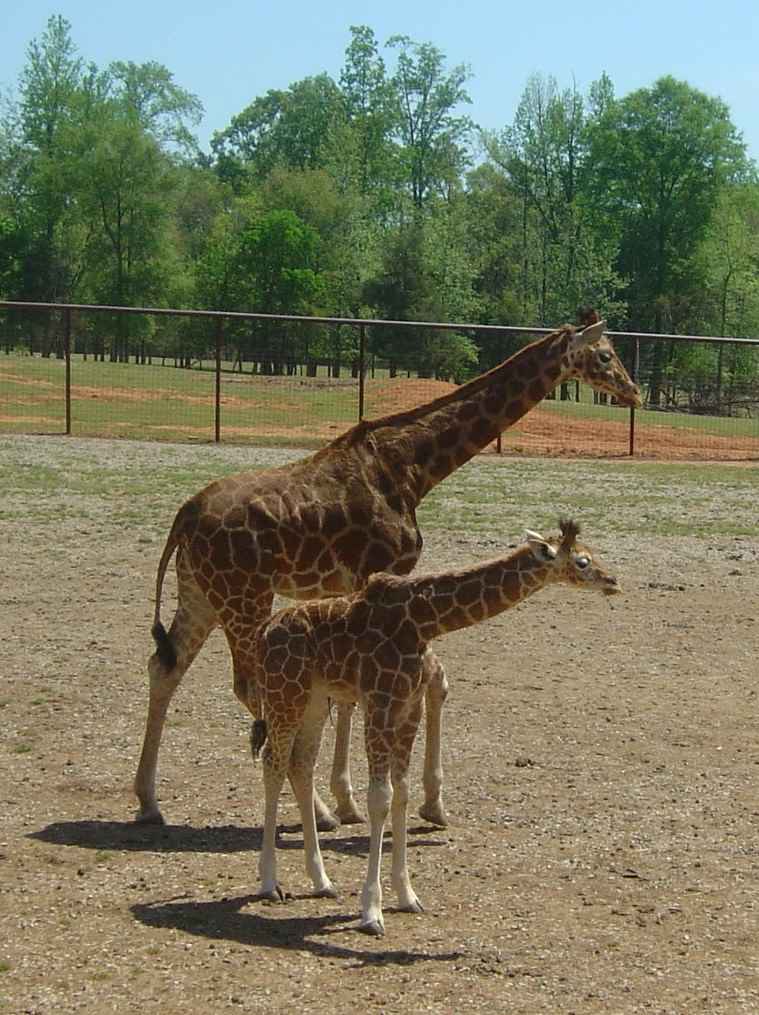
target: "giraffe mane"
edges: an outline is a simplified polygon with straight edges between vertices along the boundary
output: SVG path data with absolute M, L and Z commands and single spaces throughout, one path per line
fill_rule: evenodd
M 354 444 L 365 438 L 369 432 L 383 427 L 409 424 L 415 422 L 429 413 L 445 407 L 451 403 L 475 394 L 489 385 L 494 375 L 503 369 L 505 364 L 516 355 L 523 352 L 525 346 L 500 364 L 449 392 L 430 401 L 408 410 L 404 410 L 369 420 L 363 420 L 335 440 L 333 446 L 340 442 Z M 577 329 L 572 324 L 565 324 L 548 335 L 542 336 L 529 345 L 535 345 L 542 343 L 548 344 L 564 334 L 571 335 L 575 334 Z

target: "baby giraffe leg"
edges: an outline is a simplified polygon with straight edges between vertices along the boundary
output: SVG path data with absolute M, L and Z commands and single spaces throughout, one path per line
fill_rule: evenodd
M 361 897 L 361 916 L 360 929 L 365 933 L 377 936 L 384 935 L 384 921 L 382 911 L 382 892 L 380 878 L 382 843 L 385 822 L 389 811 L 392 793 L 386 759 L 383 767 L 370 765 L 370 772 L 367 796 L 367 805 L 370 828 L 370 844 L 367 874 Z
M 289 774 L 292 787 L 300 810 L 303 833 L 304 853 L 306 870 L 313 883 L 314 893 L 317 897 L 337 897 L 337 893 L 326 873 L 319 844 L 314 807 L 314 768 L 320 745 L 323 726 L 326 716 L 326 706 L 319 715 L 307 716 L 293 746 Z
M 269 720 L 268 725 L 268 739 L 262 755 L 263 773 L 265 793 L 265 813 L 263 839 L 259 863 L 259 873 L 261 884 L 260 897 L 274 901 L 284 901 L 284 893 L 277 880 L 276 861 L 276 841 L 278 801 L 290 761 L 296 730 L 291 727 L 285 733 Z
M 411 753 L 422 712 L 422 702 L 421 697 L 412 704 L 409 716 L 398 729 L 391 772 L 393 789 L 391 810 L 392 822 L 392 883 L 397 896 L 399 909 L 410 912 L 423 912 L 423 907 L 411 886 L 407 863 L 407 829 L 408 773 Z

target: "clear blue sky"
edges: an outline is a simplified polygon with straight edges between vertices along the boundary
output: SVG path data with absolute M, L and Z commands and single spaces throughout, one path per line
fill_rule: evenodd
M 418 42 L 431 42 L 445 54 L 449 66 L 467 62 L 474 73 L 468 88 L 473 101 L 468 113 L 483 127 L 499 129 L 510 123 L 530 73 L 553 74 L 563 88 L 575 81 L 582 92 L 606 70 L 619 97 L 668 73 L 725 102 L 753 157 L 759 160 L 759 0 L 457 0 L 386 0 L 370 3 L 359 0 L 145 0 L 14 0 L 4 0 L 1 18 L 3 51 L 0 67 L 0 88 L 15 90 L 30 40 L 41 35 L 50 14 L 62 14 L 72 25 L 72 36 L 83 58 L 103 67 L 114 59 L 161 62 L 173 73 L 176 83 L 200 97 L 206 112 L 198 134 L 204 148 L 214 130 L 221 129 L 256 96 L 322 71 L 338 79 L 352 24 L 367 24 L 382 45 L 391 34 L 405 34 Z

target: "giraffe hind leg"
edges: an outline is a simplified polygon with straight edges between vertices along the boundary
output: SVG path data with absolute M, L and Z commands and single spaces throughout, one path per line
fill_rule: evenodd
M 427 679 L 425 699 L 426 703 L 426 724 L 423 780 L 425 799 L 419 810 L 420 817 L 434 825 L 445 827 L 450 823 L 443 803 L 442 792 L 443 775 L 442 768 L 442 714 L 443 706 L 448 694 L 448 682 L 443 666 L 433 652 L 429 650 L 425 654 L 423 662 Z
M 333 761 L 331 773 L 330 788 L 336 800 L 335 813 L 341 824 L 362 823 L 365 819 L 358 806 L 353 790 L 350 771 L 350 745 L 353 714 L 356 706 L 351 703 L 341 703 L 337 710 L 337 721 Z M 326 830 L 320 825 L 320 830 Z
M 312 701 L 306 711 L 292 750 L 288 774 L 300 810 L 303 833 L 304 857 L 307 872 L 312 881 L 314 893 L 317 897 L 336 897 L 337 893 L 325 870 L 318 840 L 315 808 L 314 769 L 321 741 L 323 728 L 327 715 L 327 702 Z
M 167 712 L 172 698 L 182 678 L 217 623 L 214 611 L 188 571 L 180 553 L 177 559 L 178 589 L 178 608 L 168 633 L 161 627 L 163 633 L 154 631 L 156 651 L 148 662 L 149 688 L 148 713 L 142 749 L 134 782 L 134 790 L 139 802 L 137 822 L 147 824 L 163 824 L 164 820 L 157 802 L 156 781 L 158 755 Z

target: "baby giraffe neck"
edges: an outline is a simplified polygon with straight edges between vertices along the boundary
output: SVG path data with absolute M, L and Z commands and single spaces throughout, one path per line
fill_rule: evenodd
M 536 559 L 529 547 L 523 546 L 508 557 L 489 561 L 472 568 L 419 579 L 416 588 L 417 596 L 427 600 L 425 636 L 429 639 L 482 622 L 518 604 L 548 583 L 550 573 L 547 566 Z

